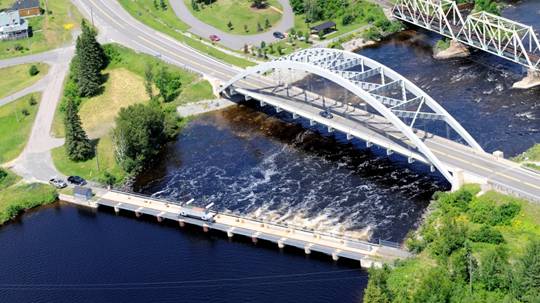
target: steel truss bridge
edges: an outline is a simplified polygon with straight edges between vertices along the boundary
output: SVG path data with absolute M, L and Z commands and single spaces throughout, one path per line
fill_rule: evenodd
M 392 11 L 393 16 L 398 19 L 438 33 L 444 36 L 470 46 L 490 53 L 519 64 L 532 71 L 540 72 L 540 42 L 532 26 L 519 23 L 512 20 L 482 11 L 472 13 L 467 9 L 460 9 L 460 6 L 451 0 L 398 0 Z
M 453 186 L 458 187 L 463 183 L 463 172 L 467 173 L 467 182 L 486 182 L 490 180 L 499 185 L 505 183 L 503 179 L 508 172 L 524 174 L 524 182 L 516 184 L 530 186 L 525 190 L 516 188 L 516 192 L 521 192 L 529 198 L 540 198 L 540 175 L 536 176 L 522 171 L 515 164 L 509 169 L 510 161 L 502 160 L 503 164 L 494 156 L 485 152 L 472 136 L 437 102 L 409 80 L 391 69 L 373 60 L 355 53 L 332 49 L 313 48 L 300 51 L 244 70 L 222 85 L 221 92 L 233 95 L 238 93 L 244 95 L 246 99 L 256 99 L 263 105 L 272 105 L 278 112 L 283 111 L 291 113 L 294 118 L 302 117 L 309 120 L 310 125 L 320 124 L 326 126 L 329 132 L 336 130 L 346 134 L 347 139 L 358 138 L 366 142 L 367 146 L 375 144 L 386 149 L 388 155 L 395 152 L 408 158 L 409 163 L 418 160 L 431 166 L 432 170 L 437 169 Z M 330 99 L 281 81 L 272 84 L 265 75 L 270 72 L 281 73 L 293 72 L 316 75 L 340 87 L 361 101 L 352 103 Z M 417 127 L 423 122 L 442 124 L 455 132 L 457 141 L 444 138 Z M 320 111 L 329 111 L 334 115 L 331 119 L 323 116 Z M 507 173 L 498 176 L 492 169 L 499 169 Z M 521 180 L 513 175 L 512 180 Z M 253 83 L 268 83 L 263 85 Z

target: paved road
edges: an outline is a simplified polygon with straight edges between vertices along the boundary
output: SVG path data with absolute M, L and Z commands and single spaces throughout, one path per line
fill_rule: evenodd
M 27 95 L 31 93 L 42 91 L 46 88 L 49 81 L 52 76 L 53 75 L 49 72 L 46 76 L 30 86 L 27 87 L 21 90 L 16 92 L 13 94 L 0 99 L 0 106 L 7 104 Z
M 227 80 L 237 73 L 239 69 L 212 59 L 186 46 L 181 44 L 166 36 L 138 22 L 122 9 L 115 0 L 85 0 L 85 5 L 79 0 L 71 0 L 86 14 L 90 13 L 88 6 L 93 6 L 94 17 L 101 30 L 113 40 L 125 44 L 138 50 L 153 54 L 159 53 L 162 59 L 180 66 L 186 66 L 201 73 L 222 81 Z M 518 190 L 535 196 L 537 188 L 540 184 L 539 178 L 509 161 L 495 161 L 488 155 L 473 155 L 456 151 L 447 146 L 438 146 L 449 158 L 455 161 L 455 165 L 467 171 L 474 167 L 484 178 L 500 180 L 500 183 L 512 186 Z M 248 88 L 259 88 L 275 85 L 267 78 L 251 78 L 243 82 Z
M 61 98 L 63 83 L 69 69 L 69 64 L 74 53 L 74 47 L 68 47 L 39 55 L 35 55 L 8 60 L 12 63 L 46 62 L 51 66 L 48 75 L 42 80 L 46 80 L 39 109 L 34 122 L 29 140 L 22 153 L 17 159 L 8 164 L 15 172 L 30 181 L 46 181 L 55 176 L 61 176 L 54 166 L 52 160 L 50 150 L 56 147 L 63 145 L 64 140 L 51 137 L 50 132 L 56 108 Z M 6 62 L 1 61 L 0 66 Z
M 271 42 L 279 40 L 273 37 L 273 32 L 278 31 L 285 32 L 294 26 L 294 14 L 288 0 L 278 0 L 283 8 L 282 20 L 268 31 L 260 34 L 248 35 L 236 35 L 224 32 L 200 20 L 193 15 L 186 6 L 183 0 L 172 0 L 170 3 L 173 10 L 180 19 L 191 27 L 189 31 L 203 38 L 207 38 L 212 34 L 218 35 L 221 39 L 220 44 L 235 50 L 242 49 L 245 44 L 249 44 L 259 46 L 262 41 Z

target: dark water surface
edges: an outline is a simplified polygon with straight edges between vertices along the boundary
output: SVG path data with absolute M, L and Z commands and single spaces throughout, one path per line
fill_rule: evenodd
M 229 241 L 221 234 L 204 234 L 197 229 L 180 230 L 175 224 L 157 224 L 154 219 L 136 219 L 132 216 L 117 216 L 108 211 L 90 212 L 62 205 L 32 212 L 16 222 L 0 228 L 0 302 L 359 302 L 367 281 L 366 272 L 357 269 L 357 265 L 343 262 L 331 263 L 330 257 L 314 255 L 307 257 L 300 252 L 286 248 L 283 253 L 273 245 L 258 242 L 256 249 L 249 240 L 239 238 Z M 348 142 L 341 134 L 327 134 L 325 130 L 292 121 L 287 114 L 262 111 L 253 103 L 199 117 L 189 124 L 175 143 L 170 146 L 158 165 L 141 176 L 134 189 L 160 197 L 182 200 L 194 197 L 199 204 L 215 202 L 217 209 L 322 229 L 346 232 L 363 238 L 399 241 L 419 222 L 433 192 L 449 188 L 446 181 L 423 165 L 409 165 L 399 156 L 388 157 L 378 148 L 367 149 L 361 141 Z M 437 100 L 489 151 L 500 149 L 510 156 L 521 152 L 540 140 L 540 89 L 520 91 L 510 89 L 512 83 L 520 79 L 523 69 L 491 55 L 475 52 L 470 58 L 439 61 L 432 60 L 432 47 L 438 36 L 415 30 L 397 35 L 375 47 L 359 51 L 364 55 L 380 61 L 411 79 Z M 530 0 L 516 3 L 505 10 L 504 14 L 540 29 L 540 1 Z M 342 93 L 330 87 L 329 95 L 338 96 Z
M 367 273 L 350 264 L 344 263 L 333 264 L 328 257 L 313 255 L 307 258 L 302 252 L 285 250 L 281 252 L 277 247 L 258 243 L 256 248 L 250 241 L 243 241 L 239 238 L 229 241 L 224 234 L 205 234 L 199 229 L 180 230 L 176 224 L 157 224 L 154 218 L 136 219 L 132 216 L 117 216 L 112 212 L 100 211 L 96 213 L 65 205 L 48 207 L 32 212 L 16 222 L 0 228 L 0 302 L 56 302 L 269 302 L 359 302 L 362 291 L 367 282 Z

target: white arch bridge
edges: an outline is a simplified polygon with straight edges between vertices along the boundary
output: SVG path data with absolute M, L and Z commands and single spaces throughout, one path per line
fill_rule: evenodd
M 301 117 L 308 119 L 311 125 L 318 124 L 326 126 L 330 132 L 336 130 L 345 133 L 348 139 L 358 138 L 366 142 L 367 146 L 375 144 L 386 149 L 388 155 L 395 152 L 405 156 L 410 163 L 416 160 L 429 164 L 432 169 L 437 169 L 454 187 L 458 187 L 465 181 L 504 184 L 505 180 L 493 177 L 493 170 L 509 171 L 508 166 L 510 162 L 486 153 L 469 133 L 441 106 L 432 98 L 409 80 L 391 69 L 369 58 L 353 53 L 333 49 L 313 48 L 300 51 L 287 56 L 246 69 L 231 79 L 222 86 L 221 91 L 233 95 L 238 93 L 244 95 L 246 99 L 255 99 L 260 101 L 261 105 L 271 105 L 278 111 L 290 112 L 294 118 Z M 346 92 L 353 95 L 355 102 L 334 100 L 316 94 L 309 90 L 291 86 L 282 80 L 288 76 L 280 77 L 277 82 L 272 82 L 265 75 L 269 72 L 280 75 L 304 73 L 318 76 L 340 87 Z M 524 190 L 517 187 L 515 191 L 523 191 L 525 195 L 540 197 L 540 178 L 522 171 L 514 165 L 511 170 L 525 175 L 532 187 Z M 432 125 L 442 124 L 455 133 L 459 142 L 448 139 L 420 129 L 420 125 Z M 333 117 L 328 117 L 325 112 L 330 112 Z

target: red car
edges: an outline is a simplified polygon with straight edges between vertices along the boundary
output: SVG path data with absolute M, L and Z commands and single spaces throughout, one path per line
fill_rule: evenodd
M 220 37 L 214 34 L 213 34 L 209 36 L 210 40 L 213 42 L 217 42 L 221 40 Z

